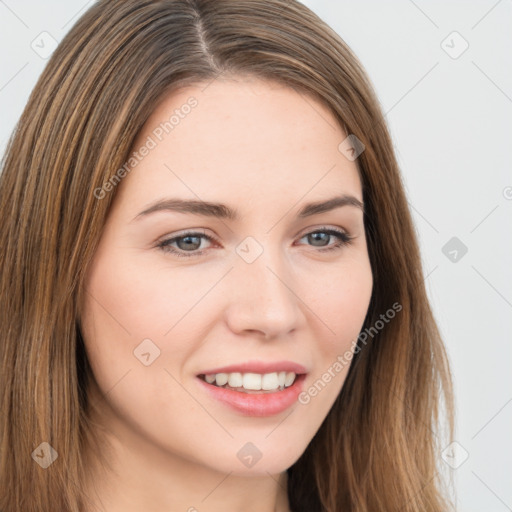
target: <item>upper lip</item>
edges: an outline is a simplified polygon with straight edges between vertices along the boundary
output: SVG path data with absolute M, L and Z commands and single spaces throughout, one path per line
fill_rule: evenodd
M 296 373 L 297 374 L 304 374 L 308 372 L 303 365 L 290 361 L 277 361 L 273 362 L 253 361 L 248 361 L 246 362 L 233 364 L 228 366 L 212 368 L 201 372 L 199 375 L 205 375 L 223 373 L 258 373 L 263 374 L 283 371 Z

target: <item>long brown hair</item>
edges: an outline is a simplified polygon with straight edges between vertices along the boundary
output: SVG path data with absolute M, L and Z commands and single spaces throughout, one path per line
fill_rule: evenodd
M 247 75 L 277 81 L 320 101 L 330 109 L 346 134 L 354 134 L 366 147 L 357 160 L 363 188 L 366 236 L 374 280 L 372 296 L 363 331 L 372 332 L 371 341 L 358 344 L 347 379 L 329 414 L 302 456 L 288 471 L 288 496 L 293 512 L 443 511 L 449 507 L 437 463 L 446 424 L 449 441 L 454 435 L 451 379 L 445 351 L 427 297 L 417 241 L 393 148 L 376 96 L 359 62 L 340 37 L 305 6 L 293 0 L 103 0 L 89 8 L 59 45 L 41 76 L 9 142 L 0 179 L 0 365 L 0 508 L 3 512 L 84 511 L 87 500 L 82 484 L 88 468 L 81 454 L 86 443 L 91 442 L 91 427 L 87 414 L 87 385 L 90 373 L 79 328 L 80 303 L 85 272 L 97 246 L 115 191 L 98 200 L 97 192 L 126 162 L 136 135 L 164 95 L 182 85 L 209 82 L 224 74 Z M 50 444 L 59 456 L 48 469 L 42 469 L 30 456 L 42 441 Z M 401 305 L 400 313 L 375 335 L 380 317 L 395 303 Z

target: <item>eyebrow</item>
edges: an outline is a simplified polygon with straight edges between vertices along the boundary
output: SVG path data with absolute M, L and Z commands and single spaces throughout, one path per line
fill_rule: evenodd
M 187 213 L 196 215 L 236 221 L 240 219 L 239 211 L 224 204 L 220 203 L 197 200 L 187 200 L 176 198 L 168 198 L 157 201 L 139 213 L 133 220 L 136 220 L 156 212 L 167 211 L 172 211 L 182 213 Z M 298 218 L 303 218 L 330 211 L 334 209 L 346 206 L 351 206 L 361 209 L 364 213 L 364 204 L 354 196 L 345 194 L 325 200 L 309 203 L 303 206 L 299 211 L 297 215 Z

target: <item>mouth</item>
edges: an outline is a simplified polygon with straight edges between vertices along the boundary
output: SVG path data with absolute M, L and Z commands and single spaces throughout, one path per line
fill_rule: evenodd
M 202 374 L 198 375 L 199 379 L 212 386 L 242 393 L 253 394 L 268 394 L 281 392 L 290 387 L 295 383 L 297 379 L 301 378 L 306 374 L 302 374 L 289 371 L 280 371 L 260 374 L 262 373 L 246 372 L 225 372 Z
M 216 402 L 228 407 L 230 410 L 248 417 L 270 417 L 284 412 L 297 403 L 298 397 L 302 391 L 307 374 L 281 370 L 264 374 L 249 372 L 227 372 L 205 373 L 197 375 L 197 380 L 199 387 L 208 397 Z

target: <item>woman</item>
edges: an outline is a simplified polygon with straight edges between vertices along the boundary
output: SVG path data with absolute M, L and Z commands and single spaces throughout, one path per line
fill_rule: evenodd
M 0 179 L 1 228 L 1 410 L 0 507 L 2 511 L 234 510 L 269 511 L 439 511 L 449 509 L 436 463 L 453 432 L 451 383 L 445 352 L 426 296 L 418 247 L 390 137 L 370 83 L 357 60 L 339 36 L 304 6 L 291 0 L 194 0 L 140 1 L 112 0 L 95 3 L 62 41 L 39 80 L 9 144 Z M 447 408 L 448 439 L 442 442 L 436 427 L 442 398 Z

